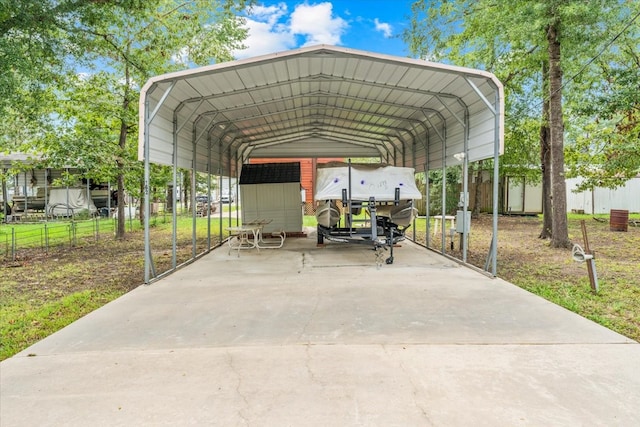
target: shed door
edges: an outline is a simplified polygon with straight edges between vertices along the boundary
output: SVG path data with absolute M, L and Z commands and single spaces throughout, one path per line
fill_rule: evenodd
M 515 178 L 509 177 L 508 182 L 507 212 L 524 212 L 524 182 L 522 178 Z

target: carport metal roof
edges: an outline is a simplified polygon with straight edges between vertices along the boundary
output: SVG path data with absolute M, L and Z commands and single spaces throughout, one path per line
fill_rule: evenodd
M 413 167 L 419 172 L 463 164 L 463 194 L 467 193 L 467 162 L 494 158 L 494 230 L 491 254 L 494 276 L 496 271 L 496 258 L 498 157 L 503 151 L 504 106 L 502 85 L 490 72 L 324 45 L 299 49 L 167 74 L 151 78 L 142 89 L 140 99 L 139 158 L 145 160 L 145 213 L 149 218 L 149 163 L 173 165 L 175 189 L 176 168 L 236 177 L 242 164 L 252 157 L 306 158 L 311 157 L 378 157 L 384 162 L 398 166 Z M 148 224 L 145 228 L 145 282 L 149 282 L 149 273 L 152 268 Z M 194 255 L 195 260 L 195 216 L 194 212 Z
M 411 59 L 322 45 L 167 74 L 151 78 L 141 91 L 139 157 L 156 163 L 197 170 L 234 176 L 242 163 L 251 157 L 379 157 L 387 163 L 424 170 L 461 163 L 462 153 L 471 161 L 489 158 L 503 151 L 502 112 L 502 85 L 493 75 L 487 72 Z

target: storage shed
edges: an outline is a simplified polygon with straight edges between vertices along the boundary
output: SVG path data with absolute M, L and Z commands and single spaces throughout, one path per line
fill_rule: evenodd
M 246 164 L 242 166 L 240 178 L 240 188 L 243 224 L 258 220 L 270 221 L 264 226 L 263 231 L 267 233 L 278 231 L 284 231 L 288 234 L 301 233 L 303 222 L 301 188 L 301 170 L 299 162 L 282 163 Z

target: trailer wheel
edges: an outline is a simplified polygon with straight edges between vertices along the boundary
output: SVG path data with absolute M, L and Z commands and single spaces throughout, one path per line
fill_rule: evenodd
M 318 228 L 317 231 L 317 244 L 320 245 L 324 244 L 324 236 L 320 230 Z

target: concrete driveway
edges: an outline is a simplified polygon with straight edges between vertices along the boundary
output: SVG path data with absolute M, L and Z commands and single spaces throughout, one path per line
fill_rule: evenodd
M 229 255 L 225 246 L 150 286 L 142 286 L 0 364 L 0 422 L 2 426 L 141 426 L 215 425 L 230 426 L 640 426 L 640 344 L 600 326 L 499 279 L 489 278 L 406 241 L 395 252 L 395 264 L 376 268 L 372 250 L 329 242 L 324 248 L 316 247 L 314 234 L 306 238 L 289 238 L 282 249 Z

